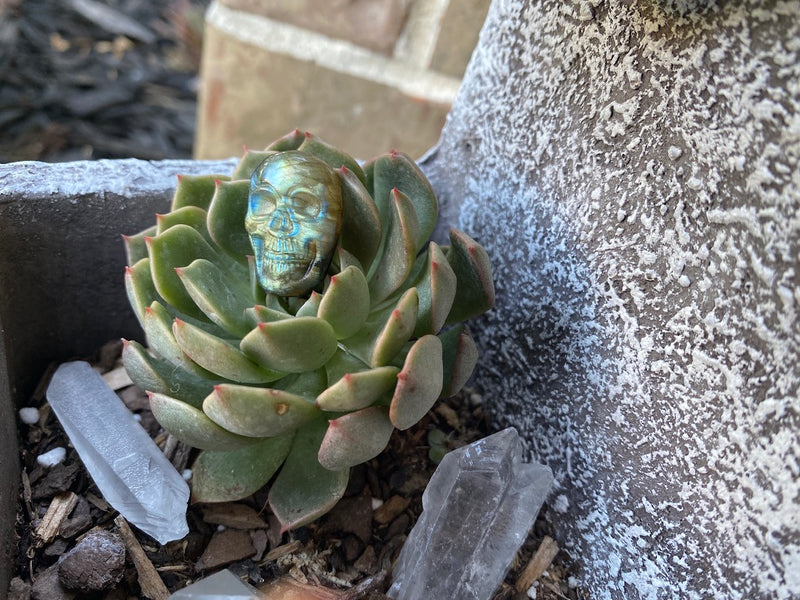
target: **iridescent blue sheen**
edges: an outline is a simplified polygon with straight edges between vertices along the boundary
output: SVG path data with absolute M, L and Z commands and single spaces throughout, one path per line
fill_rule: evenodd
M 298 151 L 287 151 L 266 158 L 254 171 L 251 179 L 248 210 L 244 223 L 254 251 L 259 284 L 268 292 L 281 296 L 300 296 L 309 293 L 322 282 L 336 247 L 341 226 L 342 212 L 341 188 L 338 177 L 328 165 L 319 159 Z

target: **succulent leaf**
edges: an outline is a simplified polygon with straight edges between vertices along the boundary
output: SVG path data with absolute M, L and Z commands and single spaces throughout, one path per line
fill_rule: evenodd
M 140 324 L 144 324 L 145 311 L 153 302 L 162 300 L 157 291 L 153 283 L 150 265 L 150 259 L 146 257 L 139 260 L 131 266 L 126 267 L 124 282 L 128 300 Z
M 123 346 L 122 359 L 129 376 L 135 384 L 144 390 L 170 395 L 179 394 L 182 401 L 196 408 L 200 408 L 204 399 L 219 381 L 205 379 L 187 370 L 181 369 L 176 369 L 172 363 L 152 355 L 142 346 L 138 342 L 125 340 Z
M 236 434 L 252 437 L 271 437 L 296 430 L 319 414 L 313 402 L 301 396 L 280 389 L 254 387 L 230 384 L 222 384 L 215 387 L 213 392 L 203 401 L 203 412 L 215 423 Z
M 477 348 L 468 330 L 462 323 L 453 327 L 439 336 L 442 343 L 443 361 L 443 384 L 442 397 L 451 397 L 460 391 L 471 375 L 477 362 L 478 356 Z
M 296 312 L 294 317 L 317 317 L 322 296 L 319 294 L 315 290 Z
M 146 309 L 143 323 L 143 327 L 149 346 L 160 356 L 175 366 L 212 380 L 215 376 L 192 361 L 181 349 L 175 338 L 172 328 L 173 318 L 159 302 L 155 301 Z
M 179 319 L 175 319 L 172 325 L 172 332 L 181 351 L 195 363 L 210 372 L 222 378 L 239 383 L 253 384 L 268 383 L 284 377 L 286 373 L 265 369 L 250 360 L 232 343 L 206 332 L 202 329 Z
M 260 440 L 255 443 L 238 449 L 226 451 L 203 450 L 194 463 L 192 471 L 192 500 L 196 502 L 221 502 L 237 500 L 251 495 L 267 483 L 285 460 L 292 446 L 294 434 L 289 433 L 284 435 Z
M 149 392 L 151 411 L 163 428 L 184 443 L 203 450 L 211 450 L 224 451 L 237 449 L 258 442 L 254 438 L 237 435 L 219 426 L 210 419 L 200 410 L 186 403 L 164 394 Z
M 336 338 L 340 340 L 354 335 L 364 324 L 368 316 L 370 308 L 370 296 L 368 284 L 363 272 L 355 266 L 349 266 L 336 275 L 331 275 L 329 286 L 319 301 L 319 309 L 316 315 L 328 322 L 333 328 Z
M 154 225 L 134 235 L 123 235 L 123 240 L 125 245 L 127 265 L 134 265 L 142 259 L 148 256 L 147 248 L 145 238 L 154 236 L 156 232 L 157 227 Z
M 247 256 L 251 254 L 252 250 L 248 236 L 242 225 L 247 211 L 249 184 L 248 179 L 228 182 L 218 182 L 208 212 L 207 225 L 210 236 L 214 243 L 230 256 L 243 263 L 247 260 Z
M 316 404 L 321 409 L 327 411 L 353 411 L 365 408 L 373 404 L 394 388 L 400 368 L 392 366 L 385 366 L 363 371 L 345 373 L 341 378 L 322 392 L 317 398 Z
M 330 510 L 344 494 L 349 476 L 349 469 L 332 471 L 321 466 L 317 458 L 322 440 L 327 430 L 327 423 L 321 419 L 310 423 L 298 431 L 284 465 L 270 489 L 269 502 L 273 512 L 279 520 L 284 531 L 296 528 L 309 523 Z
M 416 253 L 416 240 L 419 230 L 419 225 L 413 205 L 405 194 L 395 189 L 390 192 L 389 208 L 380 251 L 380 259 L 373 262 L 367 277 L 369 284 L 372 301 L 377 303 L 386 298 L 401 286 L 409 275 L 414 264 Z
M 182 312 L 202 320 L 207 320 L 184 287 L 175 269 L 187 266 L 196 259 L 201 258 L 212 261 L 218 260 L 218 256 L 205 239 L 195 229 L 183 224 L 179 224 L 171 227 L 163 233 L 152 238 L 148 238 L 148 248 L 151 262 L 150 267 L 155 288 L 164 300 Z
M 198 176 L 190 175 L 179 175 L 177 188 L 173 198 L 170 210 L 175 211 L 187 206 L 195 206 L 204 210 L 207 210 L 214 192 L 217 180 L 226 181 L 230 179 L 227 175 L 202 175 Z
M 280 152 L 293 150 L 297 150 L 306 138 L 306 134 L 298 129 L 296 129 L 286 135 L 272 142 L 265 150 Z
M 350 468 L 374 458 L 386 447 L 394 429 L 388 414 L 388 407 L 374 406 L 346 414 L 330 421 L 326 434 L 321 444 L 318 454 L 319 463 L 327 469 L 337 471 Z
M 394 152 L 375 159 L 373 166 L 374 196 L 383 220 L 386 218 L 385 209 L 380 208 L 388 197 L 392 190 L 397 189 L 406 195 L 413 204 L 418 223 L 414 254 L 424 247 L 433 231 L 438 217 L 438 203 L 434 192 L 430 184 L 414 161 L 404 153 Z
M 363 266 L 369 268 L 379 248 L 382 234 L 381 219 L 374 201 L 356 174 L 346 168 L 342 168 L 338 172 L 342 190 L 343 212 L 344 216 L 340 236 L 340 245 L 356 256 Z
M 184 287 L 195 304 L 208 319 L 232 334 L 241 337 L 252 329 L 252 325 L 244 311 L 253 306 L 253 299 L 250 295 L 250 291 L 241 280 L 233 279 L 213 263 L 204 259 L 196 259 L 189 266 L 175 270 Z
M 306 132 L 304 141 L 297 149 L 318 158 L 330 166 L 333 170 L 338 170 L 343 167 L 355 175 L 362 184 L 366 184 L 366 178 L 360 165 L 352 157 L 324 141 L 318 137 Z
M 419 297 L 419 314 L 414 333 L 417 337 L 427 334 L 435 334 L 441 330 L 452 307 L 456 295 L 457 285 L 457 278 L 441 248 L 435 243 L 431 241 L 427 255 L 426 268 L 416 286 Z
M 484 248 L 464 233 L 455 229 L 451 229 L 450 234 L 451 245 L 447 252 L 447 259 L 456 275 L 458 282 L 456 296 L 446 322 L 450 324 L 462 321 L 479 315 L 493 307 L 495 298 L 491 267 L 488 256 Z
M 365 325 L 357 334 L 348 340 L 348 349 L 371 367 L 383 366 L 389 364 L 410 338 L 415 328 L 419 304 L 416 288 L 410 288 L 399 298 L 396 305 L 378 312 L 370 316 Z
M 440 339 L 433 335 L 427 335 L 418 339 L 410 349 L 402 370 L 397 376 L 398 381 L 390 407 L 390 420 L 399 431 L 407 429 L 419 421 L 431 408 L 440 394 L 443 386 L 442 347 Z
M 209 242 L 211 241 L 206 225 L 207 214 L 205 210 L 195 206 L 187 206 L 165 214 L 161 214 L 157 215 L 156 235 L 160 235 L 166 231 L 171 227 L 180 224 L 189 226 L 196 231 Z
M 276 150 L 255 151 L 247 150 L 231 176 L 232 181 L 243 180 L 249 180 L 254 170 L 267 158 L 275 154 Z
M 314 370 L 323 366 L 335 353 L 337 346 L 336 338 L 332 327 L 324 320 L 314 317 L 298 317 L 267 323 L 260 323 L 242 339 L 240 347 L 246 355 L 266 368 L 291 373 L 297 373 Z

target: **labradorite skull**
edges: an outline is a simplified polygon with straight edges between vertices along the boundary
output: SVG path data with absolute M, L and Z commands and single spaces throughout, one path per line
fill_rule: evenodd
M 327 164 L 316 158 L 297 151 L 287 151 L 268 157 L 254 171 L 251 179 L 248 209 L 244 224 L 254 251 L 258 282 L 268 292 L 282 296 L 298 296 L 306 294 L 318 286 L 324 277 L 336 246 L 341 225 L 342 211 L 341 189 L 338 177 Z

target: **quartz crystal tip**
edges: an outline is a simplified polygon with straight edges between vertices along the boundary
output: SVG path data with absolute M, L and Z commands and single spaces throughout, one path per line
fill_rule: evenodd
M 171 595 L 169 600 L 254 600 L 258 598 L 257 591 L 251 586 L 243 582 L 230 571 L 226 569 L 203 579 Z
M 524 541 L 553 483 L 552 471 L 544 465 L 522 463 L 522 446 L 516 429 L 509 428 L 445 455 L 423 494 L 423 512 L 404 545 L 393 572 L 393 583 L 387 595 L 395 600 L 427 600 L 433 598 L 457 598 L 461 600 L 488 600 L 501 583 L 515 555 Z
M 47 390 L 47 399 L 73 445 L 106 501 L 130 522 L 162 544 L 181 538 L 188 534 L 186 519 L 189 490 L 187 483 L 100 375 L 86 362 L 77 361 L 63 364 L 57 369 Z

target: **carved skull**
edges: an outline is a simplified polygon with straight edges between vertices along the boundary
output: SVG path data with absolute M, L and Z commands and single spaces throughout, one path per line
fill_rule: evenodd
M 268 292 L 282 296 L 299 296 L 308 293 L 320 284 L 326 272 L 336 246 L 341 225 L 342 211 L 341 187 L 337 176 L 327 164 L 316 158 L 297 151 L 287 151 L 268 157 L 254 171 L 251 179 L 248 210 L 245 220 L 245 226 L 253 247 L 259 284 Z

